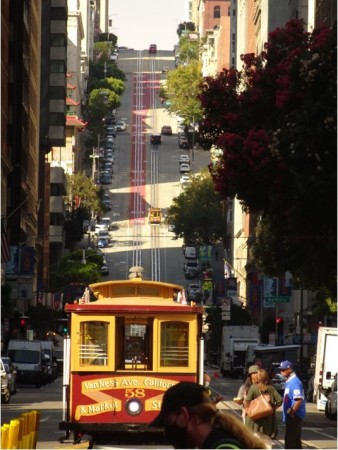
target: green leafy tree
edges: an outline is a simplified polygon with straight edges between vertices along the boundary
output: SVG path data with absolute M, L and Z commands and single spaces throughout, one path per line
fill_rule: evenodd
M 200 48 L 200 41 L 198 40 L 194 41 L 190 40 L 188 36 L 182 36 L 180 39 L 179 45 L 180 51 L 179 55 L 180 63 L 183 64 L 189 64 L 193 61 L 198 61 L 200 58 L 201 49 Z
M 120 70 L 117 66 L 115 62 L 103 58 L 96 62 L 90 62 L 89 67 L 89 79 L 87 89 L 88 93 L 94 89 L 98 87 L 100 81 L 104 80 L 106 78 L 111 78 L 119 80 L 124 82 L 126 78 L 124 72 Z
M 86 264 L 82 263 L 83 255 L 82 250 L 76 250 L 63 257 L 56 270 L 53 271 L 50 276 L 50 288 L 56 291 L 61 289 L 66 285 L 70 283 L 82 283 L 86 285 L 100 281 L 102 277 L 100 269 L 103 263 L 102 256 L 93 250 L 86 250 Z
M 108 89 L 113 92 L 119 96 L 120 96 L 124 93 L 125 89 L 125 85 L 123 81 L 119 79 L 111 77 L 108 77 L 98 81 L 97 86 L 98 89 Z
M 100 33 L 98 37 L 99 42 L 105 42 L 109 41 L 111 44 L 113 48 L 115 48 L 117 44 L 118 39 L 116 35 L 112 33 Z M 97 44 L 96 42 L 95 46 Z
M 221 314 L 222 311 L 220 306 L 206 307 L 207 318 L 206 322 L 209 326 L 208 334 L 208 338 L 206 342 L 206 349 L 209 355 L 215 354 L 219 354 L 220 350 L 220 346 L 222 335 L 222 329 L 225 323 L 222 319 Z M 238 306 L 231 304 L 231 320 L 229 325 L 251 325 L 252 323 L 251 318 L 247 310 L 245 310 Z
M 106 88 L 98 88 L 91 91 L 88 97 L 88 101 L 85 110 L 86 120 L 89 122 L 87 127 L 91 135 L 91 139 L 88 139 L 87 145 L 90 147 L 96 146 L 98 136 L 103 135 L 104 129 L 103 130 L 104 123 L 103 119 L 109 112 L 119 106 L 120 102 L 120 97 L 117 93 Z
M 336 98 L 337 84 L 336 25 L 331 29 L 324 26 L 307 34 L 301 21 L 293 19 L 282 29 L 278 29 L 271 33 L 262 53 L 257 56 L 250 54 L 243 56 L 243 67 L 241 71 L 225 70 L 214 78 L 209 77 L 204 80 L 201 97 L 204 116 L 199 128 L 205 147 L 216 146 L 224 151 L 217 162 L 210 167 L 216 188 L 224 198 L 237 196 L 246 211 L 261 218 L 251 251 L 257 266 L 268 275 L 276 275 L 288 270 L 307 288 L 315 290 L 324 289 L 336 296 L 336 175 L 337 171 L 336 130 Z
M 67 199 L 72 199 L 73 203 L 73 208 L 76 208 L 80 206 L 88 211 L 88 215 L 92 210 L 96 211 L 100 209 L 100 189 L 94 185 L 90 177 L 87 176 L 85 172 L 76 172 L 72 175 L 67 174 Z
M 206 244 L 210 244 L 218 240 L 223 236 L 226 225 L 225 219 L 223 216 L 221 199 L 218 193 L 216 192 L 211 178 L 207 171 L 203 171 L 198 177 L 191 177 L 191 181 L 182 193 L 177 197 L 173 199 L 173 204 L 169 207 L 167 217 L 167 222 L 174 225 L 176 238 L 183 237 L 186 242 L 198 242 Z
M 108 59 L 111 53 L 113 48 L 113 44 L 111 42 L 107 41 L 100 40 L 100 41 L 94 43 L 94 51 L 97 60 Z
M 177 34 L 180 37 L 186 33 L 188 31 L 195 31 L 195 24 L 192 22 L 183 22 L 178 25 Z
M 93 212 L 102 212 L 102 205 L 100 199 L 100 190 L 93 184 L 91 179 L 83 172 L 78 172 L 71 175 L 67 175 L 67 195 L 65 198 L 66 203 L 69 205 L 68 214 L 64 224 L 65 234 L 66 232 L 65 247 L 69 249 L 73 249 L 76 242 L 80 242 L 83 237 L 83 220 L 89 220 Z
M 58 313 L 49 307 L 40 304 L 36 306 L 29 307 L 26 314 L 29 318 L 28 322 L 30 328 L 34 330 L 36 339 L 45 339 L 47 332 L 54 329 L 56 320 L 58 317 Z
M 199 95 L 201 92 L 201 84 L 203 80 L 200 62 L 196 61 L 192 61 L 188 66 L 179 66 L 176 70 L 167 72 L 167 82 L 165 90 L 165 96 L 170 102 L 169 111 L 183 117 L 188 124 L 193 121 L 198 122 L 202 117 L 202 110 L 201 103 L 199 99 Z

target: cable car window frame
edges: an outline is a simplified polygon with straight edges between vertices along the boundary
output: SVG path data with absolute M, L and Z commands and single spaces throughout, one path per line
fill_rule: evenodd
M 71 351 L 71 371 L 90 371 L 94 372 L 107 371 L 109 366 L 110 370 L 115 359 L 114 355 L 115 351 L 113 343 L 114 342 L 115 316 L 107 317 L 92 315 L 75 314 L 72 315 L 72 330 Z M 105 334 L 105 344 L 106 350 L 95 346 L 100 344 L 87 344 L 87 338 L 83 336 L 85 331 L 84 326 L 96 322 L 101 329 L 102 334 L 102 325 L 106 327 Z M 84 360 L 80 360 L 87 355 L 88 361 Z M 90 345 L 92 347 L 83 347 L 86 345 Z

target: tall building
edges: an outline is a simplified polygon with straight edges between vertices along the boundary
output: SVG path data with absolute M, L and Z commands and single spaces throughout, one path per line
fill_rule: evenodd
M 65 110 L 67 55 L 67 0 L 28 0 L 7 1 L 1 2 L 2 14 L 1 42 L 2 90 L 1 106 L 2 117 L 1 140 L 2 144 L 1 159 L 1 189 L 2 236 L 2 243 L 7 244 L 10 251 L 8 255 L 2 254 L 2 285 L 7 285 L 6 294 L 2 299 L 10 315 L 26 313 L 28 307 L 44 301 L 44 294 L 48 288 L 48 278 L 51 254 L 58 254 L 63 247 L 63 242 L 57 242 L 53 227 L 56 221 L 61 227 L 62 222 L 55 217 L 54 204 L 50 200 L 50 192 L 57 192 L 53 186 L 47 155 L 54 146 L 65 145 Z M 61 200 L 65 189 L 59 191 Z

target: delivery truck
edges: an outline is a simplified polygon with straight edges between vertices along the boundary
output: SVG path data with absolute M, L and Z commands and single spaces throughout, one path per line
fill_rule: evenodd
M 338 371 L 338 359 L 336 354 L 338 345 L 337 334 L 337 328 L 329 327 L 319 327 L 318 332 L 316 358 L 314 381 L 314 392 L 313 397 L 314 401 L 317 405 L 317 409 L 320 410 L 325 411 L 326 401 L 327 403 L 327 395 L 330 391 L 336 375 Z
M 258 345 L 248 345 L 245 360 L 245 366 L 247 370 L 250 365 L 257 365 L 265 369 L 270 373 L 273 368 L 279 366 L 280 363 L 285 360 L 291 361 L 294 365 L 295 369 L 299 367 L 300 351 L 300 345 L 283 345 L 277 346 L 266 344 L 262 344 Z
M 224 325 L 222 331 L 221 358 L 220 364 L 222 376 L 230 376 L 235 377 L 244 375 L 245 367 L 245 357 L 248 345 L 259 344 L 260 341 L 259 330 L 258 326 L 253 325 L 243 326 L 230 326 Z

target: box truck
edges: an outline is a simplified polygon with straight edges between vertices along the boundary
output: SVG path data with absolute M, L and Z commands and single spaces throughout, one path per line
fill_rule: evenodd
M 222 376 L 243 376 L 245 369 L 245 357 L 248 345 L 253 344 L 257 345 L 260 341 L 258 326 L 252 325 L 246 326 L 223 326 L 222 333 L 221 356 L 220 365 Z
M 338 345 L 337 334 L 337 328 L 329 327 L 320 327 L 318 331 L 316 359 L 314 381 L 314 392 L 313 397 L 314 401 L 317 405 L 317 409 L 324 411 L 327 400 L 327 395 L 331 388 L 338 370 L 338 359 L 336 354 Z
M 247 352 L 245 358 L 245 366 L 247 370 L 250 365 L 257 365 L 263 368 L 269 372 L 275 367 L 279 365 L 282 361 L 287 360 L 291 361 L 294 365 L 296 369 L 299 365 L 300 351 L 300 345 L 285 345 L 277 346 L 265 344 L 258 345 L 249 345 L 247 348 Z

